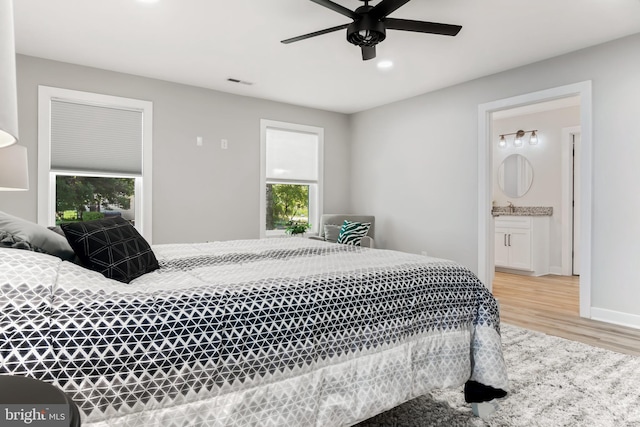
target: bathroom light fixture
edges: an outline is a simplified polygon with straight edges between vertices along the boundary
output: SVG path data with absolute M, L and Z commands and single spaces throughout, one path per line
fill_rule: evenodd
M 499 137 L 498 148 L 507 148 L 507 143 L 506 136 L 515 135 L 513 142 L 513 147 L 522 147 L 525 134 L 530 132 L 531 134 L 529 141 L 529 145 L 535 145 L 538 143 L 537 130 L 529 130 L 525 131 L 523 130 L 519 130 L 513 133 L 500 134 Z
M 522 141 L 522 137 L 525 135 L 524 131 L 520 130 L 516 133 L 516 135 L 513 143 L 514 147 L 521 147 L 523 143 Z

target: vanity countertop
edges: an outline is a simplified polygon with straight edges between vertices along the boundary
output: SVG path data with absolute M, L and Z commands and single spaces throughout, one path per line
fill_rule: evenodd
M 493 217 L 500 216 L 553 216 L 553 207 L 541 207 L 537 206 L 533 207 L 519 206 L 514 206 L 513 208 L 508 206 L 497 206 L 493 207 L 491 212 Z

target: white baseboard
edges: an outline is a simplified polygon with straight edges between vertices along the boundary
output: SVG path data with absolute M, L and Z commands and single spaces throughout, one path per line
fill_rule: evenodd
M 563 275 L 563 270 L 561 266 L 550 266 L 549 273 L 549 274 L 554 275 Z
M 619 325 L 633 328 L 640 329 L 640 315 L 638 315 L 621 312 L 605 309 L 595 307 L 591 307 L 591 319 L 611 323 Z

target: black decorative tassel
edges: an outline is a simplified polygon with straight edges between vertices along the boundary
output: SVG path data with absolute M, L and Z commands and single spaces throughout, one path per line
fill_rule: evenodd
M 506 396 L 507 392 L 501 389 L 497 389 L 477 382 L 470 379 L 465 385 L 464 390 L 465 401 L 468 403 L 477 403 L 490 401 L 496 398 L 501 398 Z

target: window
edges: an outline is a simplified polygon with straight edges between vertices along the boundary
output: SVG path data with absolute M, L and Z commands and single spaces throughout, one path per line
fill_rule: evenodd
M 127 220 L 135 226 L 135 178 L 100 176 L 67 175 L 60 173 L 55 173 L 55 225 L 65 222 L 94 220 L 110 216 L 119 216 Z
M 147 240 L 151 242 L 151 130 L 152 102 L 39 86 L 39 147 L 38 223 L 49 226 L 67 221 L 84 221 L 110 216 L 120 216 L 130 221 Z
M 323 132 L 322 128 L 265 120 L 261 120 L 261 194 L 260 221 L 261 237 L 284 235 L 287 227 L 296 224 L 310 225 L 310 231 L 315 233 L 322 210 L 322 174 Z

